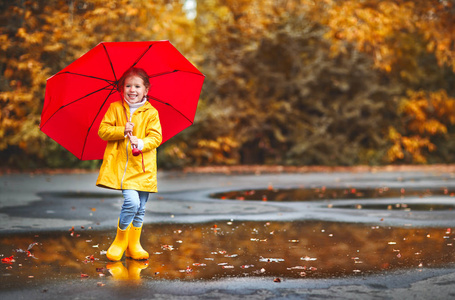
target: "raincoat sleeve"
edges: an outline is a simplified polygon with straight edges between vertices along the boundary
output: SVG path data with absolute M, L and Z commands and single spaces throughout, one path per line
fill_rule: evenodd
M 144 148 L 141 150 L 144 152 L 150 151 L 156 148 L 161 144 L 162 140 L 162 134 L 161 125 L 158 112 L 154 109 L 151 115 L 150 115 L 146 130 L 146 136 L 142 139 L 144 143 Z
M 106 141 L 120 140 L 125 138 L 124 133 L 125 127 L 117 125 L 117 113 L 118 108 L 116 108 L 114 104 L 110 106 L 102 120 L 99 127 L 98 134 L 100 138 Z

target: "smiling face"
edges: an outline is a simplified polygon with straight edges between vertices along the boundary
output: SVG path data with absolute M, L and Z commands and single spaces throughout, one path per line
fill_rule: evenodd
M 132 103 L 132 104 L 141 102 L 148 92 L 148 88 L 144 85 L 144 81 L 138 76 L 133 75 L 126 78 L 125 81 L 123 89 L 124 96 L 128 102 Z

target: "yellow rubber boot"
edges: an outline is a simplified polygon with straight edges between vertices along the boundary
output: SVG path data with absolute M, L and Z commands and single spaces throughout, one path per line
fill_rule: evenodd
M 111 245 L 107 251 L 106 255 L 109 260 L 114 261 L 120 261 L 124 253 L 128 246 L 128 238 L 131 225 L 129 225 L 127 229 L 123 230 L 118 227 L 117 228 L 117 234 L 114 241 Z
M 142 224 L 141 227 L 136 227 L 132 226 L 129 233 L 128 243 L 128 247 L 126 251 L 126 256 L 133 259 L 138 260 L 144 260 L 149 258 L 149 253 L 144 250 L 141 245 L 140 242 L 141 233 L 142 229 Z
M 130 280 L 137 280 L 141 279 L 140 274 L 142 270 L 147 268 L 148 266 L 148 261 L 140 261 L 134 260 L 130 260 L 127 262 L 128 274 L 129 274 L 128 277 Z
M 106 266 L 113 278 L 119 280 L 124 280 L 129 279 L 129 272 L 127 268 L 121 263 L 123 262 L 116 261 L 118 262 L 108 263 Z

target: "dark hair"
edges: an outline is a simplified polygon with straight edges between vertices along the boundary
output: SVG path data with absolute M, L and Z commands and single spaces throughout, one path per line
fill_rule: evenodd
M 140 77 L 143 81 L 144 85 L 147 89 L 150 87 L 150 83 L 149 78 L 146 72 L 146 71 L 141 68 L 131 67 L 131 68 L 124 72 L 124 73 L 120 79 L 119 78 L 117 89 L 121 92 L 123 92 L 124 85 L 127 78 L 132 76 L 136 76 Z

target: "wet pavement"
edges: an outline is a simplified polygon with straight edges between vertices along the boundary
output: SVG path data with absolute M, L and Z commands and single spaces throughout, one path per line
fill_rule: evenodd
M 115 227 L 122 200 L 119 192 L 94 187 L 97 174 L 47 175 L 14 174 L 0 176 L 0 298 L 5 299 L 92 299 L 97 298 L 128 299 L 237 299 L 246 297 L 253 299 L 318 299 L 323 298 L 346 299 L 448 299 L 455 296 L 455 254 L 453 250 L 455 224 L 453 208 L 454 204 L 455 173 L 433 171 L 232 175 L 214 174 L 188 174 L 176 172 L 159 172 L 159 193 L 153 196 L 148 203 L 142 242 L 151 255 L 149 261 L 135 261 L 127 259 L 117 263 L 108 262 L 105 253 L 115 235 Z

